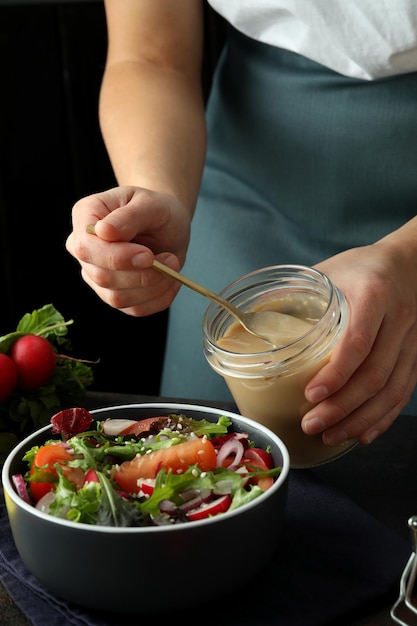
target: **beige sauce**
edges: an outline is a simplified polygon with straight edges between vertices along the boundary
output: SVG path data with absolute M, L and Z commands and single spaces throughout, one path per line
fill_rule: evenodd
M 301 418 L 313 405 L 307 402 L 304 396 L 304 390 L 307 383 L 330 358 L 330 353 L 320 360 L 306 363 L 292 373 L 279 374 L 262 378 L 245 378 L 223 375 L 241 414 L 265 425 L 277 434 L 284 442 L 288 448 L 292 467 L 305 467 L 318 464 L 341 454 L 352 446 L 352 442 L 333 447 L 324 445 L 320 435 L 314 436 L 304 434 L 301 428 Z M 227 330 L 224 336 L 216 342 L 219 347 L 228 351 L 241 354 L 255 355 L 270 349 L 264 341 L 250 334 L 238 323 L 234 323 Z M 311 330 L 314 320 L 309 309 L 308 319 L 304 318 L 305 331 Z M 285 351 L 285 358 L 289 358 L 300 349 L 290 345 Z M 274 310 L 283 310 L 279 302 L 273 303 L 269 302 L 270 307 L 274 306 Z M 298 327 L 300 319 L 297 315 L 295 319 Z M 252 362 L 253 356 L 248 358 L 248 362 Z

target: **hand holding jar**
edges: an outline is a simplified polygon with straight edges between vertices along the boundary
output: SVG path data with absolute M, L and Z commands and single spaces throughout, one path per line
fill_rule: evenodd
M 367 444 L 386 431 L 407 404 L 417 382 L 417 261 L 415 252 L 416 220 L 412 220 L 405 226 L 373 245 L 346 251 L 316 266 L 320 270 L 324 271 L 343 292 L 349 304 L 350 315 L 346 334 L 334 351 L 330 361 L 310 382 L 306 389 L 306 396 L 312 403 L 319 403 L 305 415 L 302 422 L 303 430 L 309 434 L 321 433 L 325 442 L 331 445 L 338 444 L 353 437 L 358 438 L 361 443 Z

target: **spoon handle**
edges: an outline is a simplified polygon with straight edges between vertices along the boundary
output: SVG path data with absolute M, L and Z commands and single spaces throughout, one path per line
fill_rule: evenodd
M 153 263 L 153 267 L 157 270 L 168 275 L 178 281 L 195 291 L 219 304 L 227 310 L 235 317 L 240 319 L 239 312 L 232 304 L 214 292 L 174 270 L 154 259 Z

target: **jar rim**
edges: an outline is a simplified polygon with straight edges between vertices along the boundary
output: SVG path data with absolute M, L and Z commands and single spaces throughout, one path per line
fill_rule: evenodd
M 293 294 L 309 294 L 324 306 L 321 315 L 306 333 L 285 346 L 269 348 L 261 352 L 251 353 L 237 353 L 219 346 L 216 341 L 225 334 L 225 330 L 236 320 L 217 303 L 210 303 L 203 317 L 203 340 L 205 355 L 212 366 L 223 374 L 226 367 L 228 375 L 241 375 L 249 376 L 252 371 L 255 376 L 265 375 L 265 370 L 280 370 L 280 374 L 287 370 L 295 371 L 305 364 L 306 359 L 317 360 L 333 346 L 346 324 L 347 304 L 343 295 L 324 273 L 311 267 L 300 265 L 276 265 L 256 270 L 237 279 L 221 290 L 220 295 L 238 306 L 244 304 L 247 309 L 261 296 L 276 291 L 279 285 Z M 249 365 L 248 358 L 252 361 Z

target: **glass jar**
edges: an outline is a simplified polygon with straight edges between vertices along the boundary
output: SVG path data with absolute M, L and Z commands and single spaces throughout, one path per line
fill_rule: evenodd
M 275 343 L 276 347 L 252 336 L 223 308 L 213 302 L 209 305 L 203 318 L 203 339 L 204 353 L 211 367 L 224 378 L 241 414 L 265 425 L 277 434 L 288 447 L 292 468 L 310 467 L 330 461 L 351 449 L 356 442 L 352 440 L 336 446 L 325 446 L 320 435 L 306 435 L 301 428 L 301 419 L 313 405 L 305 399 L 304 392 L 306 385 L 329 360 L 347 325 L 348 309 L 344 296 L 326 275 L 310 267 L 297 265 L 282 265 L 264 268 L 243 276 L 226 287 L 220 294 L 240 309 L 248 311 L 275 310 L 305 321 L 305 333 L 293 339 Z

